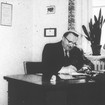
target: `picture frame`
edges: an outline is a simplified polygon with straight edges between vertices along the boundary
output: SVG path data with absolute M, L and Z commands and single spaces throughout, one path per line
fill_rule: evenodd
M 56 37 L 56 30 L 57 32 L 56 28 L 45 28 L 44 31 L 44 36 L 47 37 Z
M 47 14 L 55 14 L 55 5 L 49 5 L 51 6 L 47 6 Z
M 6 26 L 12 26 L 12 13 L 13 5 L 8 3 L 1 2 L 1 17 L 0 24 Z

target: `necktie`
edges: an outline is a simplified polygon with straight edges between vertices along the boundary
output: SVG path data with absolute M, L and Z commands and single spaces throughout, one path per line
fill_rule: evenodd
M 69 65 L 69 59 L 67 53 L 67 51 L 65 51 L 64 63 L 64 67 L 65 66 Z
M 65 57 L 68 58 L 67 50 L 65 50 Z

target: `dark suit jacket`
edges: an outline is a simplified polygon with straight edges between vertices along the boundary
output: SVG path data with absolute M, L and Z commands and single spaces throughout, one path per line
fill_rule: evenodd
M 58 71 L 64 66 L 65 66 L 64 57 L 64 51 L 62 46 L 62 42 L 61 41 L 57 43 L 54 43 L 46 44 L 43 51 L 42 58 L 43 67 L 44 71 L 44 75 L 50 78 L 52 75 L 57 75 Z M 81 69 L 84 64 L 87 64 L 91 66 L 93 64 L 83 55 L 83 51 L 76 47 L 75 47 L 68 53 L 70 53 L 69 62 L 66 66 L 71 65 L 75 66 L 78 70 Z

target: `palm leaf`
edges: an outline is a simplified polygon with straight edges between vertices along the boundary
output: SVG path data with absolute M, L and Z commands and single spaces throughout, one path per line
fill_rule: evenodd
M 90 19 L 89 28 L 91 33 L 93 27 L 92 26 L 92 19 Z
M 99 11 L 99 14 L 97 18 L 94 14 L 94 23 L 92 23 L 92 19 L 90 19 L 89 26 L 89 32 L 83 24 L 82 27 L 82 28 L 85 34 L 86 34 L 85 38 L 91 42 L 91 44 L 100 44 L 101 34 L 102 27 L 105 22 L 105 20 L 102 15 L 101 12 L 101 8 Z
M 89 34 L 85 26 L 83 24 L 82 26 L 83 30 L 86 35 L 89 36 Z
M 85 36 L 87 40 L 91 41 L 90 40 L 90 38 L 89 33 L 84 25 L 82 25 L 82 26 L 84 33 L 88 36 Z
M 98 21 L 96 16 L 94 15 L 95 24 L 97 21 Z
M 101 10 L 100 8 L 98 20 L 100 23 L 101 15 Z
M 103 22 L 103 16 L 101 17 L 100 26 L 101 24 L 100 28 L 102 28 Z

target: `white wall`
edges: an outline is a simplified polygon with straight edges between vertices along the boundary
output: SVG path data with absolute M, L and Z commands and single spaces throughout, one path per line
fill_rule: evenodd
M 33 27 L 33 60 L 40 60 L 41 62 L 42 55 L 41 57 L 42 53 L 43 47 L 45 44 L 46 43 L 51 42 L 55 42 L 60 40 L 64 32 L 68 30 L 68 0 L 43 0 L 45 1 L 41 0 L 34 0 L 33 11 L 34 18 Z M 44 28 L 57 28 L 57 37 L 44 37 Z M 51 5 L 55 5 L 55 14 L 47 14 L 47 12 L 46 7 Z
M 32 41 L 33 29 L 33 25 L 32 8 L 33 10 L 32 3 L 33 5 L 32 0 L 0 0 L 0 4 L 2 2 L 9 3 L 13 5 L 12 25 L 11 27 L 7 26 L 1 26 L 0 24 L 0 105 L 7 105 L 7 81 L 3 79 L 3 76 L 6 75 L 19 74 L 23 74 L 24 72 L 23 65 L 23 61 L 28 60 L 32 60 Z
M 24 74 L 23 61 L 27 61 L 31 60 L 36 61 L 41 61 L 42 53 L 43 48 L 46 43 L 51 42 L 55 42 L 60 40 L 64 32 L 67 31 L 68 25 L 68 0 L 44 0 L 0 0 L 0 2 L 5 2 L 9 3 L 13 5 L 12 24 L 12 26 L 11 27 L 7 26 L 1 26 L 0 24 L 0 105 L 7 105 L 7 96 L 8 86 L 7 81 L 3 79 L 3 76 L 7 75 L 18 74 Z M 57 28 L 57 37 L 44 37 L 44 28 Z M 46 10 L 46 6 L 50 6 L 48 5 L 56 5 L 54 6 L 56 7 L 55 14 L 47 14 Z

